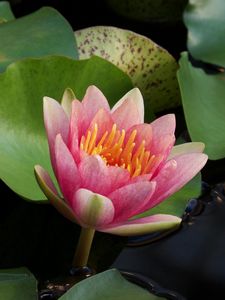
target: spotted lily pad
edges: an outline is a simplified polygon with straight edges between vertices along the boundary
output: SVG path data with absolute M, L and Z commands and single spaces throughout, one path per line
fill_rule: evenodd
M 145 105 L 149 110 L 149 105 L 153 111 L 156 112 L 171 108 L 180 104 L 180 95 L 178 87 L 178 83 L 176 78 L 177 64 L 174 58 L 165 50 L 151 40 L 143 36 L 130 31 L 113 27 L 97 26 L 80 30 L 75 32 L 75 36 L 77 41 L 78 50 L 80 59 L 84 59 L 96 55 L 108 60 L 121 69 L 130 76 L 134 85 L 140 88 L 145 100 Z

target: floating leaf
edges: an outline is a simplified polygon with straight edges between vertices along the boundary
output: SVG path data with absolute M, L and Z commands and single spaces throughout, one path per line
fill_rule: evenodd
M 21 268 L 17 269 L 12 269 L 0 270 L 0 299 L 9 300 L 36 300 L 37 298 L 37 283 L 35 277 L 25 268 Z
M 223 0 L 191 0 L 186 8 L 184 15 L 184 21 L 188 29 L 188 48 L 191 53 L 195 58 L 203 61 L 208 63 L 215 64 L 219 66 L 225 67 L 225 50 L 224 52 L 225 44 L 225 1 Z
M 223 73 L 215 75 L 208 75 L 201 69 L 193 67 L 189 61 L 186 53 L 183 53 L 180 62 L 180 68 L 178 72 L 178 76 L 181 92 L 184 112 L 187 125 L 192 141 L 200 141 L 206 144 L 205 152 L 209 155 L 209 159 L 220 159 L 225 157 L 225 100 L 224 102 L 225 94 L 225 74 Z
M 133 87 L 129 77 L 113 65 L 105 60 L 97 57 L 93 57 L 88 60 L 78 61 L 63 57 L 57 57 L 51 56 L 41 59 L 28 59 L 11 64 L 4 73 L 0 75 L 0 176 L 5 183 L 15 192 L 26 198 L 34 200 L 41 200 L 45 198 L 37 184 L 34 175 L 34 165 L 39 164 L 52 173 L 44 127 L 42 107 L 43 105 L 43 96 L 48 96 L 56 99 L 60 101 L 66 88 L 69 87 L 73 89 L 78 99 L 82 98 L 88 85 L 94 84 L 100 88 L 109 100 L 113 104 L 129 90 Z
M 26 16 L 0 25 L 0 39 L 1 43 L 0 52 L 0 71 L 3 71 L 13 61 L 28 57 L 38 57 L 46 55 L 63 55 L 74 58 L 77 58 L 77 54 L 75 44 L 74 37 L 72 29 L 66 20 L 54 9 L 46 7 Z
M 139 286 L 131 283 L 124 279 L 116 269 L 112 269 L 96 275 L 84 280 L 77 284 L 73 287 L 65 294 L 59 300 L 84 300 L 103 300 L 107 299 L 112 300 L 148 300 L 165 299 L 151 294 L 146 290 Z
M 180 102 L 180 95 L 178 87 L 178 83 L 176 78 L 177 64 L 175 60 L 167 51 L 156 44 L 151 40 L 145 37 L 130 31 L 113 27 L 98 26 L 80 30 L 75 32 L 80 60 L 96 55 L 108 60 L 117 66 L 130 76 L 134 85 L 140 88 L 145 100 L 145 106 L 148 110 L 152 110 L 155 112 L 177 106 Z
M 0 1 L 0 24 L 14 19 L 15 18 L 12 12 L 10 7 L 9 2 L 5 1 Z

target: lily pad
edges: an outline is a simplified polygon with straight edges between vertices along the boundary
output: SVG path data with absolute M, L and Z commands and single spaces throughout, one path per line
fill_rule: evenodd
M 15 18 L 12 11 L 11 10 L 9 2 L 5 1 L 0 1 L 0 24 L 11 20 L 15 19 Z
M 6 300 L 36 300 L 37 298 L 37 282 L 34 276 L 25 268 L 21 268 L 17 269 L 12 269 L 0 270 L 0 298 Z
M 53 8 L 44 7 L 33 13 L 24 17 L 8 22 L 2 23 L 0 27 L 0 39 L 1 43 L 0 52 L 0 72 L 4 71 L 5 69 L 10 63 L 23 58 L 30 57 L 40 57 L 46 55 L 64 55 L 73 58 L 77 58 L 76 44 L 75 44 L 73 32 L 71 27 L 65 19 Z
M 206 144 L 205 152 L 209 155 L 210 160 L 220 159 L 225 157 L 225 101 L 224 102 L 225 94 L 225 74 L 223 73 L 215 75 L 211 75 L 207 74 L 201 69 L 193 67 L 189 61 L 186 53 L 183 53 L 180 62 L 180 68 L 178 72 L 178 76 L 181 92 L 184 112 L 187 125 L 192 141 L 200 141 Z
M 25 198 L 33 200 L 42 200 L 46 199 L 37 184 L 34 175 L 34 165 L 39 164 L 47 169 L 52 174 L 46 136 L 45 134 L 42 109 L 43 103 L 43 96 L 48 96 L 56 99 L 61 100 L 64 90 L 68 87 L 72 88 L 75 92 L 78 99 L 82 98 L 88 86 L 94 84 L 100 88 L 112 104 L 116 102 L 121 97 L 129 90 L 133 87 L 129 77 L 112 64 L 107 61 L 97 57 L 93 57 L 88 60 L 79 61 L 63 57 L 51 56 L 41 59 L 28 59 L 11 64 L 4 73 L 0 75 L 0 178 L 14 191 Z
M 222 67 L 225 67 L 225 54 L 224 50 L 225 46 L 225 2 L 224 0 L 191 0 L 187 6 L 184 15 L 184 21 L 188 29 L 188 48 L 191 53 L 195 58 L 203 61 L 208 63 L 215 64 Z
M 156 112 L 178 106 L 180 103 L 180 96 L 177 79 L 176 78 L 177 64 L 174 58 L 165 50 L 151 40 L 143 36 L 130 31 L 113 27 L 99 26 L 98 26 L 80 30 L 75 32 L 75 36 L 77 41 L 78 50 L 80 59 L 85 59 L 90 57 L 93 55 L 97 55 L 113 63 L 131 77 L 134 86 L 139 87 L 144 97 L 147 109 Z
M 150 300 L 163 299 L 165 298 L 154 296 L 156 295 L 151 294 L 146 290 L 136 285 L 129 282 L 125 279 L 120 274 L 117 270 L 113 269 L 96 275 L 84 280 L 77 284 L 73 287 L 65 294 L 59 300 L 84 300 L 103 300 L 107 299 L 112 300 L 137 300 L 135 299 L 144 300 Z

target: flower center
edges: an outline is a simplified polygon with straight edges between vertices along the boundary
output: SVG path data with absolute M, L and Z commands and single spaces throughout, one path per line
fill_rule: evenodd
M 130 173 L 131 177 L 134 177 L 148 173 L 152 170 L 152 168 L 159 159 L 159 157 L 150 154 L 150 151 L 146 151 L 145 146 L 145 139 L 141 142 L 138 148 L 134 152 L 135 144 L 135 140 L 137 133 L 136 129 L 132 131 L 127 141 L 125 142 L 126 133 L 124 129 L 118 131 L 115 123 L 112 127 L 111 132 L 106 131 L 100 138 L 97 143 L 98 127 L 96 123 L 93 130 L 88 130 L 86 136 L 82 136 L 80 143 L 80 149 L 84 151 L 90 155 L 100 155 L 107 165 L 118 166 L 127 169 Z

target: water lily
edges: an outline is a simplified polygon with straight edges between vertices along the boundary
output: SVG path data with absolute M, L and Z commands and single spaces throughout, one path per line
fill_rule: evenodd
M 51 203 L 67 218 L 81 225 L 84 230 L 80 241 L 81 245 L 87 235 L 92 239 L 95 230 L 121 235 L 136 235 L 179 226 L 181 219 L 175 216 L 161 214 L 135 219 L 133 217 L 155 206 L 160 203 L 182 187 L 193 177 L 197 174 L 207 161 L 207 156 L 202 152 L 205 146 L 201 143 L 189 143 L 178 146 L 174 146 L 175 117 L 172 113 L 159 118 L 150 124 L 144 123 L 144 108 L 142 95 L 136 87 L 130 91 L 110 109 L 107 99 L 97 87 L 90 86 L 81 102 L 75 99 L 71 102 L 65 101 L 60 105 L 56 100 L 46 97 L 44 99 L 44 119 L 48 140 L 52 166 L 60 188 L 62 196 L 58 192 L 46 170 L 39 166 L 35 166 L 35 173 L 40 186 Z

